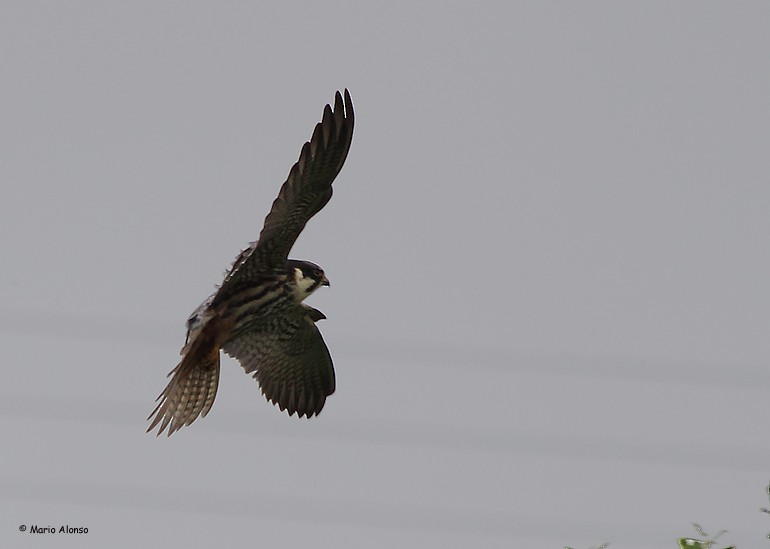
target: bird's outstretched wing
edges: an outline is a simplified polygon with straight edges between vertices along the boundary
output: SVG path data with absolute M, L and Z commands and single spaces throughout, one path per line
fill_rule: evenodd
M 226 353 L 240 362 L 246 373 L 252 373 L 266 398 L 292 415 L 311 417 L 321 412 L 327 397 L 335 391 L 335 375 L 331 357 L 321 335 L 314 322 L 326 317 L 321 312 L 306 306 L 298 305 L 273 331 L 248 333 L 222 346 Z
M 215 302 L 223 299 L 235 288 L 264 272 L 276 269 L 283 269 L 289 253 L 296 240 L 310 218 L 323 208 L 332 196 L 332 183 L 342 168 L 350 148 L 354 126 L 354 112 L 350 95 L 346 88 L 344 96 L 337 91 L 333 108 L 327 104 L 324 110 L 321 122 L 317 124 L 310 140 L 303 146 L 298 160 L 290 170 L 287 180 L 282 186 L 266 219 L 258 241 L 241 253 L 226 276 Z

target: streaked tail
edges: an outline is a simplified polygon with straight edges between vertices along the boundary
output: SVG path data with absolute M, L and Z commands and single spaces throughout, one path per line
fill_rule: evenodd
M 183 350 L 183 357 L 179 364 L 169 373 L 171 380 L 156 400 L 158 404 L 147 419 L 152 421 L 146 432 L 150 432 L 159 424 L 158 436 L 168 427 L 168 437 L 182 427 L 189 425 L 199 417 L 205 417 L 213 404 L 217 392 L 220 364 L 220 356 L 214 323 L 208 323 Z

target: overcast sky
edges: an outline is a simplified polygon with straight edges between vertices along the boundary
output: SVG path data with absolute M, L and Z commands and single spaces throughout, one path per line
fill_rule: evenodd
M 770 476 L 770 289 L 770 2 L 749 2 L 270 3 L 246 2 L 5 2 L 0 3 L 0 344 L 4 350 L 0 404 L 0 545 L 7 547 L 311 547 L 583 549 L 609 540 L 616 549 L 673 548 L 694 521 L 742 547 L 765 547 L 770 518 L 759 512 Z M 319 325 L 335 361 L 338 388 L 318 418 L 298 421 L 268 404 L 235 361 L 224 357 L 219 392 L 211 414 L 168 439 L 145 434 L 145 419 L 178 359 L 186 318 L 211 291 L 240 249 L 258 236 L 265 214 L 328 101 L 348 86 L 356 109 L 356 135 L 330 204 L 308 224 L 291 255 L 321 264 L 332 282 L 308 301 L 329 317 Z M 37 535 L 19 532 L 20 525 L 88 527 L 88 535 Z

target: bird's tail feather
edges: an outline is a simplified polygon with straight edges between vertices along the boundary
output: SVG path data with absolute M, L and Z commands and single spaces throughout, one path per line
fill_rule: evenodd
M 182 427 L 190 424 L 199 417 L 205 417 L 213 404 L 218 386 L 220 363 L 219 346 L 211 335 L 216 328 L 207 326 L 185 347 L 182 360 L 169 374 L 171 379 L 166 387 L 156 400 L 158 404 L 147 419 L 153 419 L 147 431 L 148 433 L 159 424 L 158 436 L 168 427 L 168 437 Z

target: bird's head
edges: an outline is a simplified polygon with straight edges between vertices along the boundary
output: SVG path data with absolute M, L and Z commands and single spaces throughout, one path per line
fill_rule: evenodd
M 329 286 L 329 281 L 325 275 L 323 269 L 317 265 L 308 261 L 292 260 L 288 260 L 288 267 L 290 271 L 294 276 L 295 290 L 296 295 L 299 301 L 304 300 L 320 286 Z

